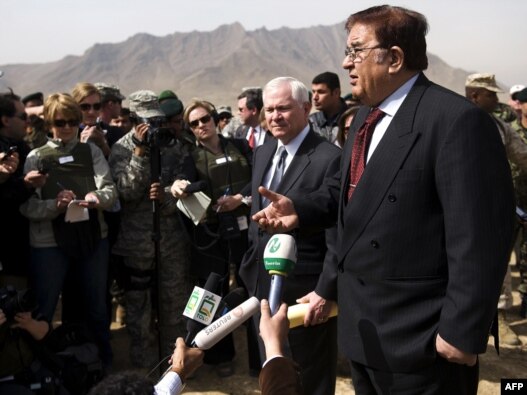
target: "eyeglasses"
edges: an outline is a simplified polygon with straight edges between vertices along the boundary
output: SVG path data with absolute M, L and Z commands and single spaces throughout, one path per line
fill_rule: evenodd
M 350 47 L 346 47 L 345 51 L 345 56 L 349 58 L 353 62 L 358 62 L 356 63 L 362 62 L 363 58 L 361 58 L 357 56 L 359 52 L 362 52 L 366 50 L 370 50 L 383 48 L 382 46 L 378 45 L 372 47 L 356 48 Z
M 97 103 L 91 104 L 87 103 L 83 103 L 79 105 L 82 111 L 86 112 L 93 108 L 94 111 L 99 111 L 101 108 L 101 103 Z
M 188 123 L 191 128 L 196 128 L 199 124 L 201 121 L 201 124 L 207 124 L 211 119 L 211 115 L 209 114 L 206 115 L 198 119 Z
M 17 114 L 13 116 L 23 121 L 27 121 L 28 120 L 28 116 L 26 112 L 22 112 L 24 113 Z
M 58 119 L 53 121 L 53 125 L 56 127 L 61 128 L 65 127 L 67 125 L 73 128 L 78 126 L 80 122 L 77 120 L 68 120 Z

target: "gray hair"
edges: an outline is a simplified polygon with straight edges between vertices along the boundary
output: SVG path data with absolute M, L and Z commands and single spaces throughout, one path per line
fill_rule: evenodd
M 300 106 L 305 103 L 310 103 L 309 96 L 309 92 L 306 86 L 300 81 L 292 77 L 277 77 L 268 82 L 265 86 L 263 90 L 263 100 L 265 104 L 266 94 L 267 90 L 276 89 L 287 83 L 290 88 L 292 97 L 297 101 Z

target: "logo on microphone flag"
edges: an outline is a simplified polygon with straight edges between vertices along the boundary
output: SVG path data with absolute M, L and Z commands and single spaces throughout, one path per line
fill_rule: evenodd
M 183 315 L 201 323 L 208 325 L 212 322 L 217 309 L 221 300 L 221 297 L 215 294 L 195 286 L 186 306 Z
M 268 242 L 265 248 L 263 257 L 265 269 L 271 274 L 279 274 L 286 275 L 292 271 L 297 259 L 296 243 L 294 239 L 291 235 L 283 234 L 276 234 Z

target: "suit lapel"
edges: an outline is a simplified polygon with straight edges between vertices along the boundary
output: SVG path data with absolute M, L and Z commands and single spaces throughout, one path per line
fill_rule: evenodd
M 304 170 L 310 163 L 310 158 L 309 156 L 316 144 L 316 135 L 311 129 L 301 144 L 283 177 L 277 189 L 280 194 L 287 194 L 289 190 L 293 187 L 297 179 L 303 174 Z
M 341 188 L 340 225 L 343 230 L 339 234 L 338 262 L 341 262 L 352 247 L 379 207 L 389 187 L 403 164 L 405 159 L 419 137 L 419 131 L 413 129 L 413 124 L 417 107 L 423 94 L 431 83 L 422 74 L 417 80 L 403 103 L 397 112 L 380 142 L 369 161 L 350 203 L 344 206 L 344 194 L 347 190 L 346 185 Z M 351 146 L 347 143 L 347 149 L 351 155 Z M 357 129 L 362 125 L 363 121 L 357 123 Z M 349 162 L 346 168 L 349 174 Z
M 277 144 L 276 140 L 273 140 L 258 147 L 255 153 L 255 162 L 253 168 L 253 183 L 256 187 L 253 191 L 253 195 L 256 191 L 256 196 L 259 196 L 258 202 L 252 202 L 258 204 L 258 210 L 261 206 L 261 197 L 257 190 L 258 186 L 263 185 L 264 179 L 265 176 L 272 163 L 272 160 L 276 150 Z
M 351 160 L 351 155 L 355 137 L 357 132 L 364 122 L 368 114 L 369 107 L 363 106 L 358 112 L 354 118 L 349 130 L 348 137 L 343 147 L 341 158 L 341 176 L 340 197 L 339 202 L 345 202 L 346 196 L 348 191 Z M 343 221 L 343 214 L 344 210 L 339 210 L 338 222 L 342 227 Z

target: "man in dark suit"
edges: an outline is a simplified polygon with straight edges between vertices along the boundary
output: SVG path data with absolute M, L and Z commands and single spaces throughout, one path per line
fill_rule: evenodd
M 322 296 L 338 287 L 340 350 L 350 359 L 353 381 L 357 394 L 476 394 L 478 383 L 477 355 L 486 351 L 488 337 L 508 259 L 514 221 L 514 202 L 510 172 L 498 131 L 490 116 L 460 96 L 430 82 L 421 72 L 427 67 L 425 34 L 428 28 L 424 15 L 399 7 L 378 6 L 350 15 L 346 25 L 349 34 L 343 67 L 348 70 L 353 93 L 364 105 L 354 119 L 348 140 L 343 150 L 339 176 L 331 181 L 341 183 L 339 188 L 327 184 L 309 196 L 290 199 L 261 188 L 260 192 L 273 203 L 253 217 L 267 231 L 280 231 L 336 219 L 338 228 L 336 265 L 325 268 L 327 283 L 318 286 L 315 293 Z M 373 128 L 364 121 L 378 110 L 382 111 L 380 120 Z M 373 129 L 371 144 L 364 138 L 362 155 L 357 144 Z M 360 180 L 355 179 L 359 167 L 349 163 L 366 163 Z M 315 311 L 314 321 L 328 312 L 325 307 Z
M 250 88 L 245 90 L 237 97 L 238 101 L 238 115 L 242 124 L 236 130 L 233 135 L 234 138 L 246 139 L 250 148 L 254 150 L 257 147 L 265 143 L 267 140 L 272 139 L 272 135 L 261 126 L 260 119 L 261 119 L 260 115 L 263 106 L 262 95 L 262 89 Z
M 308 118 L 311 107 L 307 88 L 298 80 L 288 77 L 280 77 L 269 82 L 264 89 L 263 96 L 266 119 L 271 132 L 276 139 L 267 142 L 255 150 L 253 161 L 252 188 L 252 213 L 259 211 L 265 203 L 259 197 L 257 188 L 261 185 L 269 186 L 278 172 L 277 167 L 285 171 L 276 190 L 294 199 L 316 190 L 326 177 L 332 176 L 338 169 L 338 163 L 333 160 L 340 156 L 340 149 L 316 134 L 309 127 Z M 315 326 L 295 328 L 290 331 L 289 338 L 293 358 L 301 367 L 304 387 L 309 394 L 329 394 L 334 392 L 336 375 L 336 320 L 332 319 Z M 283 296 L 284 301 L 290 305 L 316 287 L 323 266 L 331 257 L 326 246 L 325 228 L 315 225 L 308 227 L 301 227 L 295 234 L 298 256 L 294 271 L 286 278 Z M 251 223 L 249 230 L 249 248 L 244 256 L 240 270 L 240 275 L 250 293 L 260 298 L 268 298 L 270 286 L 270 275 L 265 271 L 262 256 L 270 235 L 260 232 L 256 223 Z

